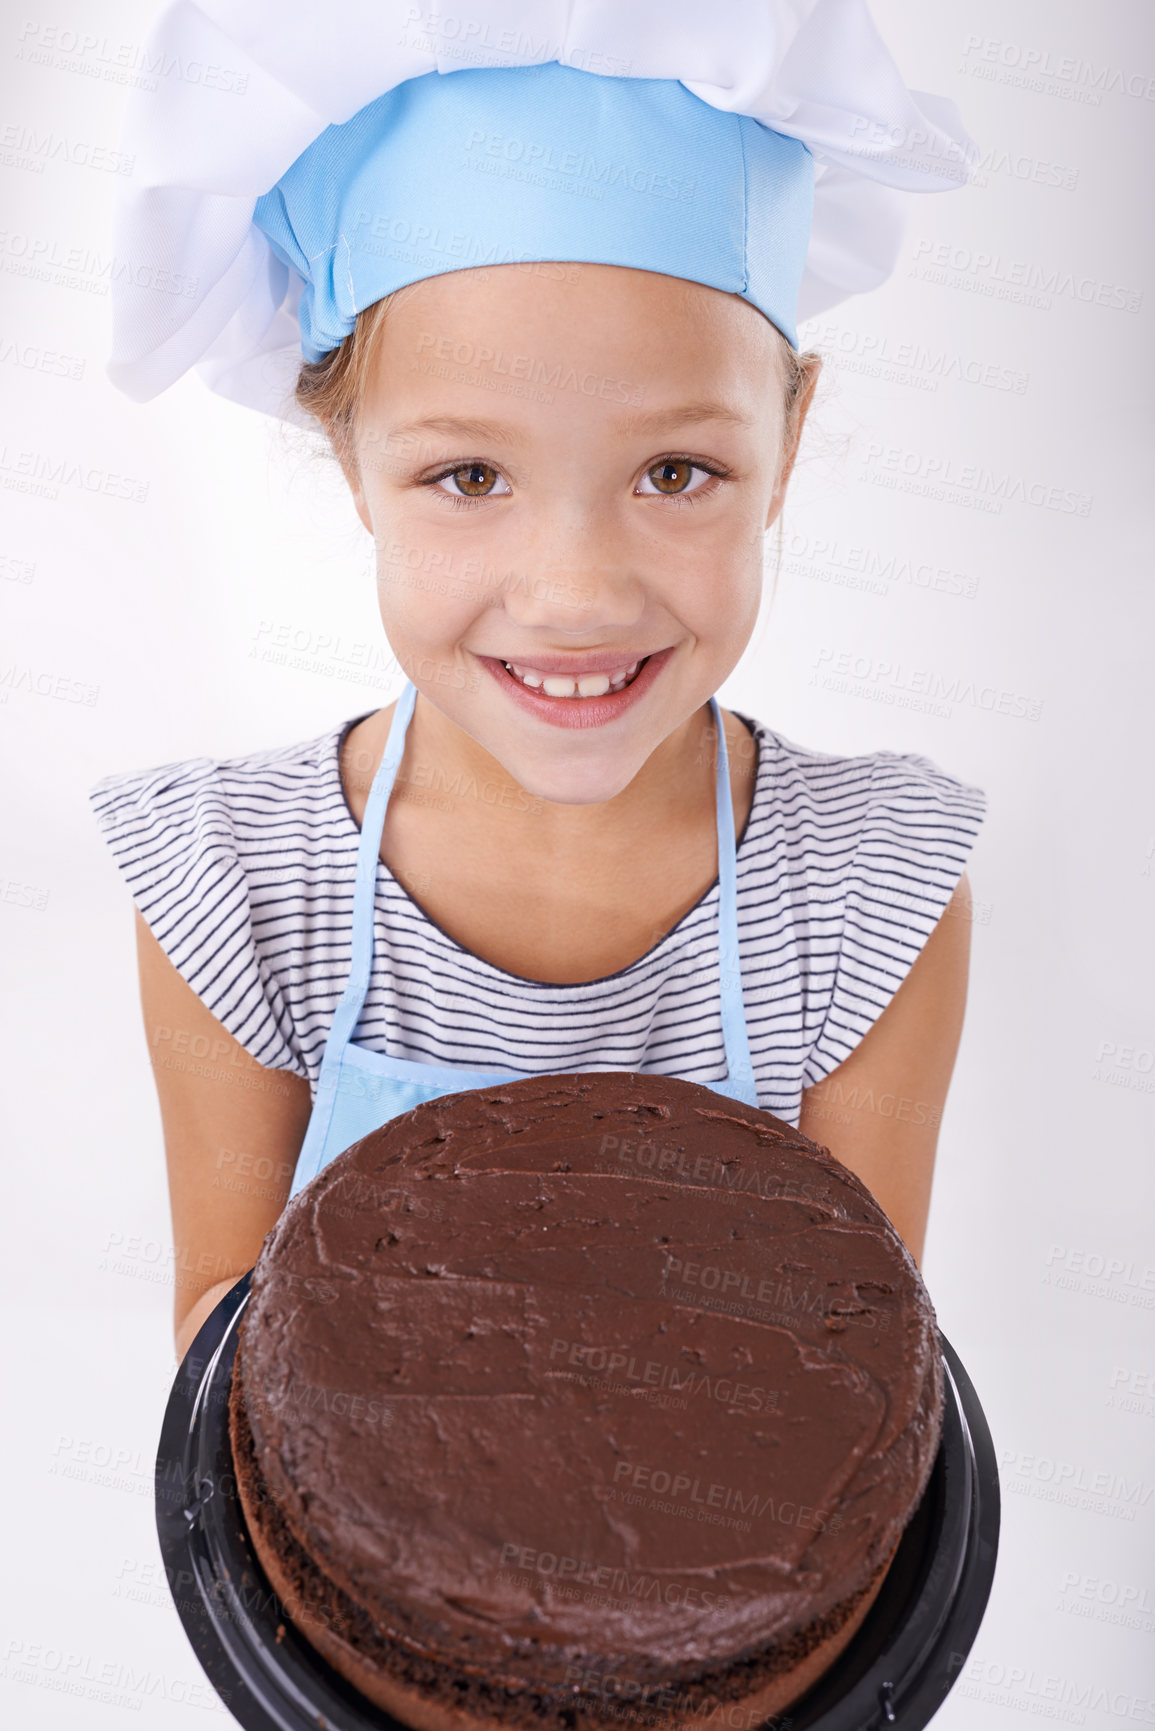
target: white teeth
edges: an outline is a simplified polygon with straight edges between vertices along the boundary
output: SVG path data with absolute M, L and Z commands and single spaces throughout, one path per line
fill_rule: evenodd
M 545 675 L 532 668 L 508 662 L 502 664 L 521 682 L 532 689 L 539 689 L 547 696 L 561 698 L 584 698 L 599 697 L 621 689 L 632 679 L 641 664 L 640 660 L 608 673 L 588 674 L 577 677 L 562 675 Z

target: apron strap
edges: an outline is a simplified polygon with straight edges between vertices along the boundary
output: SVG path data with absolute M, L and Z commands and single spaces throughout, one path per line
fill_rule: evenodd
M 758 1105 L 744 1006 L 738 935 L 736 877 L 736 846 L 726 741 L 722 715 L 716 698 L 711 697 L 710 702 L 717 732 L 716 775 L 716 813 L 719 892 L 719 965 L 722 1027 L 729 1081 L 745 1104 Z
M 406 734 L 417 694 L 413 683 L 408 681 L 396 704 L 382 759 L 372 783 L 362 822 L 358 852 L 352 921 L 352 960 L 346 988 L 336 1010 L 326 1043 L 326 1056 L 331 1046 L 339 1054 L 350 1040 L 363 1007 L 370 980 L 374 946 L 374 907 L 379 854 L 386 810 L 403 752 Z
M 379 852 L 386 808 L 404 748 L 405 737 L 417 691 L 409 681 L 396 704 L 383 756 L 370 789 L 359 838 L 352 922 L 352 959 L 348 980 L 333 1017 L 325 1043 L 310 1117 L 296 1165 L 290 1196 L 294 1197 L 320 1170 L 326 1159 L 326 1146 L 337 1103 L 343 1056 L 357 1023 L 367 993 L 374 947 L 374 904 Z
M 408 681 L 396 704 L 383 756 L 369 793 L 360 833 L 352 921 L 352 959 L 349 977 L 327 1036 L 322 1069 L 328 1069 L 351 1039 L 367 995 L 374 951 L 374 904 L 380 845 L 386 810 L 398 770 L 417 693 L 414 684 Z M 745 1016 L 738 937 L 736 879 L 736 846 L 724 725 L 717 699 L 711 696 L 710 705 L 717 731 L 716 774 L 716 823 L 719 888 L 719 964 L 721 1019 L 729 1082 L 747 1104 L 758 1105 Z

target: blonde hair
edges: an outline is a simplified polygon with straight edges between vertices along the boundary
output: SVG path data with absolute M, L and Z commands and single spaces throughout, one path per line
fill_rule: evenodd
M 318 421 L 343 462 L 354 461 L 353 445 L 357 418 L 380 335 L 398 289 L 357 314 L 354 327 L 337 348 L 329 352 L 316 362 L 302 362 L 294 391 L 295 402 Z

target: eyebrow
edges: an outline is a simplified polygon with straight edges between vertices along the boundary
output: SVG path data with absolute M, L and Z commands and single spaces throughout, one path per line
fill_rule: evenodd
M 437 416 L 420 419 L 390 430 L 389 439 L 406 439 L 425 433 L 443 433 L 488 443 L 513 443 L 517 435 L 511 430 L 500 425 L 480 420 Z
M 722 404 L 708 401 L 700 401 L 671 407 L 658 409 L 645 414 L 628 415 L 625 419 L 630 432 L 644 432 L 659 431 L 669 424 L 686 425 L 711 421 L 740 426 L 749 426 L 753 424 L 750 418 Z
M 627 414 L 623 419 L 628 434 L 655 432 L 671 425 L 689 425 L 712 421 L 741 426 L 752 426 L 750 418 L 720 404 L 707 401 L 700 401 L 667 408 L 657 409 L 644 414 Z M 427 433 L 441 433 L 493 444 L 513 444 L 519 436 L 515 431 L 500 424 L 481 420 L 448 416 L 430 416 L 390 430 L 390 439 L 412 438 Z

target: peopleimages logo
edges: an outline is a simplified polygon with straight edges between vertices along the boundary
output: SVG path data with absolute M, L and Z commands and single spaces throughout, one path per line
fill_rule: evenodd
M 978 463 L 958 463 L 952 456 L 920 452 L 872 440 L 866 447 L 864 479 L 904 486 L 959 503 L 976 502 L 997 515 L 1005 503 L 1020 503 L 1082 517 L 1090 516 L 1094 497 L 1045 480 L 994 470 Z
M 724 1604 L 728 1595 L 694 1583 L 690 1585 L 633 1572 L 627 1568 L 604 1564 L 508 1542 L 502 1545 L 501 1564 L 503 1568 L 514 1567 L 562 1583 L 587 1586 L 625 1598 L 708 1609 Z
M 818 580 L 839 582 L 880 595 L 890 594 L 891 583 L 970 599 L 977 593 L 979 577 L 917 559 L 860 545 L 846 544 L 825 536 L 808 536 L 793 530 L 785 534 L 783 540 L 784 568 L 793 573 Z
M 1096 63 L 1077 56 L 1058 54 L 1050 48 L 971 34 L 964 44 L 961 70 L 969 74 L 1048 93 L 1053 93 L 1097 106 L 1103 93 L 1114 93 L 1140 100 L 1155 100 L 1155 74 L 1127 69 L 1109 62 Z
M 672 1503 L 695 1507 L 702 1516 L 712 1510 L 748 1515 L 814 1531 L 837 1530 L 844 1522 L 839 1512 L 786 1499 L 775 1502 L 773 1495 L 703 1480 L 698 1474 L 666 1471 L 648 1464 L 619 1460 L 614 1467 L 614 1486 L 638 1492 L 650 1492 L 659 1497 L 668 1496 Z
M 598 159 L 583 152 L 571 150 L 560 151 L 549 141 L 529 140 L 474 128 L 466 139 L 467 162 L 476 151 L 473 166 L 489 161 L 495 169 L 508 165 L 524 166 L 528 170 L 569 177 L 598 189 L 615 186 L 677 202 L 693 202 L 696 183 L 662 173 L 657 169 L 620 161 Z
M 826 646 L 820 648 L 809 682 L 828 689 L 916 708 L 932 707 L 932 712 L 949 717 L 954 704 L 964 704 L 990 714 L 1037 720 L 1041 717 L 1043 699 L 934 669 L 910 667 L 887 658 Z
M 916 341 L 898 341 L 885 334 L 865 332 L 831 322 L 810 321 L 805 330 L 806 345 L 820 348 L 842 370 L 914 385 L 919 389 L 936 391 L 940 381 L 949 380 L 1018 395 L 1026 394 L 1030 374 L 1009 366 L 948 350 L 924 346 Z
M 550 394 L 544 399 L 552 402 L 555 391 L 566 390 L 589 397 L 597 397 L 638 407 L 644 400 L 644 387 L 638 383 L 588 369 L 580 373 L 573 367 L 565 367 L 553 358 L 524 353 L 506 352 L 491 345 L 459 340 L 430 331 L 419 333 L 418 355 L 476 371 L 477 375 L 492 374 L 524 381 L 546 388 Z
M 25 20 L 15 53 L 18 60 L 155 92 L 159 88 L 158 79 L 166 78 L 222 93 L 243 95 L 247 90 L 247 72 L 161 50 L 155 46 L 128 42 L 55 24 Z
M 716 1400 L 729 1408 L 756 1412 L 775 1409 L 780 1405 L 780 1391 L 767 1389 L 729 1376 L 710 1375 L 688 1364 L 679 1365 L 641 1358 L 627 1349 L 555 1338 L 551 1341 L 550 1362 L 556 1367 L 560 1359 L 564 1369 L 550 1370 L 549 1375 L 566 1375 L 572 1369 L 585 1373 L 602 1374 L 607 1381 L 617 1378 L 624 1389 L 632 1393 L 670 1392 L 700 1395 Z
M 1105 281 L 1056 266 L 1044 266 L 1028 261 L 1004 258 L 1001 254 L 925 239 L 917 242 L 912 256 L 916 273 L 926 280 L 971 289 L 1001 298 L 1015 300 L 1020 298 L 1047 309 L 1053 298 L 1067 298 L 1097 307 L 1139 313 L 1144 293 L 1138 287 Z
M 9 166 L 34 165 L 36 171 L 41 173 L 46 161 L 64 161 L 76 166 L 88 167 L 104 172 L 132 175 L 136 157 L 105 146 L 55 133 L 50 129 L 41 132 L 35 126 L 18 123 L 10 123 L 0 128 L 0 160 Z

